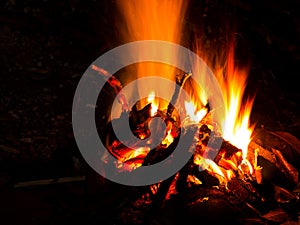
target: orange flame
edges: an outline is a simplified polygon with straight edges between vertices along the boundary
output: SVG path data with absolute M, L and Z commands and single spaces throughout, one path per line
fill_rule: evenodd
M 200 51 L 197 45 L 196 51 L 207 63 L 213 72 L 219 84 L 224 100 L 225 108 L 224 113 L 216 114 L 215 121 L 219 127 L 213 129 L 217 129 L 225 140 L 242 150 L 242 161 L 238 163 L 231 159 L 227 160 L 223 158 L 219 161 L 218 165 L 212 161 L 198 156 L 194 161 L 198 165 L 210 172 L 215 174 L 221 183 L 227 183 L 231 178 L 235 176 L 235 172 L 239 170 L 248 175 L 253 174 L 253 167 L 247 159 L 248 146 L 252 138 L 252 133 L 255 126 L 250 124 L 250 115 L 254 100 L 249 98 L 245 100 L 244 95 L 249 69 L 247 66 L 242 68 L 236 66 L 234 55 L 234 44 L 231 44 L 228 51 L 224 49 L 216 55 L 202 55 L 207 52 Z M 201 80 L 201 74 L 206 72 L 204 71 L 197 71 L 197 65 L 195 66 L 196 76 Z M 190 105 L 189 107 L 194 110 Z
M 184 26 L 183 24 L 187 7 L 187 1 L 183 0 L 177 0 L 176 2 L 168 0 L 119 0 L 117 3 L 121 16 L 121 21 L 123 22 L 117 25 L 119 33 L 123 41 L 129 42 L 143 40 L 161 40 L 180 44 Z M 175 81 L 176 68 L 165 64 L 150 62 L 143 62 L 135 64 L 136 67 L 131 74 L 139 78 L 147 76 L 158 76 Z M 175 87 L 171 85 L 168 87 L 161 87 L 155 83 L 156 84 L 151 84 L 142 81 L 138 81 L 138 94 L 151 92 L 152 87 L 156 87 L 156 91 L 157 96 L 167 96 L 170 100 Z M 162 49 L 159 54 L 163 54 L 167 59 L 179 55 L 174 50 L 168 49 Z M 159 100 L 160 109 L 166 108 L 166 103 Z M 138 57 L 142 52 L 132 52 L 133 55 Z M 148 102 L 141 100 L 141 108 Z
M 251 172 L 251 166 L 246 159 L 248 147 L 254 127 L 250 123 L 250 114 L 254 99 L 243 100 L 248 73 L 248 68 L 239 68 L 235 65 L 234 56 L 234 45 L 231 45 L 229 52 L 224 49 L 218 57 L 205 55 L 197 48 L 195 52 L 204 59 L 210 59 L 206 62 L 212 70 L 218 81 L 224 98 L 225 108 L 223 115 L 218 115 L 215 119 L 220 127 L 223 138 L 242 150 L 242 154 L 243 160 L 242 165 L 248 166 Z M 188 1 L 182 0 L 175 1 L 165 0 L 119 0 L 117 3 L 121 16 L 122 23 L 118 23 L 119 30 L 119 34 L 123 41 L 128 42 L 143 40 L 161 40 L 181 44 L 184 25 L 183 24 Z M 153 116 L 157 113 L 158 107 L 162 110 L 167 104 L 160 99 L 155 99 L 155 96 L 167 96 L 171 97 L 174 91 L 174 87 L 160 87 L 156 84 L 151 84 L 141 81 L 138 84 L 138 93 L 150 93 L 148 99 L 141 100 L 141 107 L 150 102 L 152 107 L 151 114 Z M 148 76 L 160 76 L 175 81 L 176 69 L 168 65 L 151 62 L 135 63 L 136 68 L 130 74 L 130 80 L 133 74 L 137 78 Z M 203 93 L 200 87 L 193 88 L 186 86 L 191 84 L 187 83 L 184 89 L 192 90 L 195 95 L 191 102 L 185 102 L 185 110 L 191 122 L 199 123 L 207 113 L 207 109 L 202 107 L 207 103 L 208 98 L 207 93 Z M 231 179 L 234 175 L 233 170 L 243 168 L 233 163 L 224 161 L 222 162 L 232 169 L 224 169 L 211 160 L 200 157 L 195 159 L 195 163 L 204 167 L 209 171 L 217 175 L 221 183 Z M 168 49 L 161 49 L 161 53 L 167 58 L 177 56 L 177 52 L 173 52 Z M 171 131 L 167 130 L 165 142 L 170 143 L 173 137 Z M 207 71 L 196 71 L 196 77 L 202 79 Z M 142 52 L 132 52 L 135 56 L 139 56 Z M 157 87 L 156 93 L 152 92 L 154 87 Z
M 245 160 L 247 156 L 248 146 L 251 140 L 251 136 L 254 129 L 254 125 L 250 125 L 250 115 L 254 99 L 247 99 L 244 103 L 243 97 L 246 85 L 248 74 L 248 68 L 236 68 L 234 61 L 234 46 L 232 45 L 230 49 L 229 53 L 227 57 L 227 65 L 221 69 L 218 64 L 215 75 L 221 87 L 224 99 L 225 105 L 225 113 L 221 118 L 217 118 L 222 127 L 222 132 L 224 139 L 229 141 L 232 144 L 239 148 L 243 151 L 243 157 Z
M 144 158 L 145 158 L 150 151 L 150 148 L 148 147 L 138 147 L 140 148 L 132 149 L 122 149 L 122 153 L 121 153 L 117 156 L 119 160 L 120 161 L 116 161 L 117 167 L 118 168 L 123 170 L 132 171 L 132 170 L 141 166 Z
M 244 100 L 244 93 L 247 82 L 249 68 L 248 66 L 241 68 L 236 65 L 235 61 L 234 42 L 229 47 L 229 51 L 222 49 L 222 52 L 217 52 L 217 55 L 204 55 L 203 51 L 200 51 L 199 43 L 196 43 L 196 52 L 207 62 L 214 74 L 220 86 L 222 94 L 224 99 L 225 109 L 223 114 L 217 114 L 217 118 L 214 118 L 218 125 L 223 138 L 242 150 L 243 154 L 242 158 L 246 161 L 248 146 L 251 140 L 251 136 L 255 126 L 250 124 L 250 115 L 254 100 L 254 98 Z

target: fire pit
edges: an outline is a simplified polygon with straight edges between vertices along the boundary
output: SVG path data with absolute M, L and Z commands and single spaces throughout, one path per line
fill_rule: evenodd
M 192 145 L 196 146 L 193 155 L 187 164 L 179 171 L 168 179 L 155 184 L 137 188 L 133 188 L 135 192 L 121 210 L 119 215 L 122 222 L 126 224 L 143 224 L 147 222 L 151 224 L 156 220 L 161 221 L 157 224 L 164 224 L 163 219 L 168 218 L 169 209 L 175 214 L 173 206 L 179 207 L 187 217 L 187 221 L 196 219 L 200 214 L 203 219 L 213 222 L 225 221 L 239 223 L 263 224 L 267 221 L 282 222 L 291 218 L 297 219 L 297 214 L 299 199 L 298 174 L 300 155 L 297 149 L 299 141 L 289 133 L 283 132 L 273 132 L 259 128 L 254 129 L 245 152 L 240 148 L 223 138 L 222 134 L 216 131 L 210 117 L 210 108 L 206 105 L 196 113 L 189 115 L 188 112 L 196 112 L 195 107 L 186 102 L 187 117 L 180 121 L 176 121 L 176 112 L 172 111 L 172 105 L 168 105 L 167 110 L 160 110 L 155 104 L 155 98 L 150 94 L 146 105 L 138 110 L 136 105 L 127 113 L 123 112 L 122 116 L 128 116 L 131 128 L 136 137 L 142 140 L 148 137 L 151 133 L 149 128 L 152 118 L 160 117 L 166 122 L 166 129 L 162 140 L 158 146 L 152 149 L 148 146 L 140 146 L 138 141 L 133 148 L 129 148 L 116 138 L 110 121 L 102 127 L 100 135 L 108 150 L 115 158 L 115 164 L 122 173 L 129 173 L 143 166 L 153 165 L 171 156 L 178 142 L 177 139 L 182 131 L 184 140 L 186 133 L 195 135 Z M 177 81 L 183 87 L 185 82 L 189 79 L 189 75 L 185 74 Z M 162 134 L 161 127 L 155 127 L 154 131 Z M 212 159 L 209 158 L 212 152 L 216 152 L 216 156 Z M 211 140 L 211 144 L 207 151 L 208 140 Z M 122 124 L 122 117 L 116 119 Z M 186 152 L 189 149 L 181 149 Z M 106 161 L 105 155 L 102 160 Z M 172 224 L 176 224 L 174 220 Z

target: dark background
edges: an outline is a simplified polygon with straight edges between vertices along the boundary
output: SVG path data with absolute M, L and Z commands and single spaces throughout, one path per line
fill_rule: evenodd
M 74 92 L 80 78 L 90 64 L 103 53 L 123 43 L 118 38 L 118 32 L 114 29 L 115 9 L 115 1 L 71 0 L 67 1 L 47 0 L 3 0 L 0 4 L 0 95 L 0 200 L 1 224 L 102 224 L 115 224 L 114 213 L 121 200 L 119 190 L 126 187 L 119 186 L 110 192 L 101 185 L 108 182 L 97 177 L 83 161 L 73 138 L 71 119 L 71 111 Z M 220 31 L 223 26 L 231 26 L 241 48 L 237 60 L 241 61 L 245 58 L 251 58 L 251 67 L 247 92 L 257 93 L 251 117 L 252 122 L 271 130 L 285 130 L 300 138 L 300 122 L 299 105 L 300 95 L 298 78 L 300 57 L 299 46 L 300 23 L 299 10 L 300 6 L 299 1 L 250 1 L 236 0 L 214 1 L 200 1 L 192 0 L 189 5 L 189 10 L 186 19 L 187 32 L 199 29 L 203 32 L 203 37 L 211 47 L 219 45 L 226 35 Z M 94 176 L 91 183 L 87 181 L 22 188 L 15 188 L 14 185 L 22 181 L 79 175 Z

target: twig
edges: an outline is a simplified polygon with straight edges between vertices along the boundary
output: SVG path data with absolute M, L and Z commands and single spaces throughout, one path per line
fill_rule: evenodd
M 15 184 L 14 187 L 15 188 L 26 187 L 33 186 L 44 185 L 48 185 L 62 183 L 72 182 L 79 181 L 83 181 L 87 178 L 84 176 L 78 176 L 76 177 L 70 177 L 56 178 L 48 179 L 36 180 L 20 182 Z

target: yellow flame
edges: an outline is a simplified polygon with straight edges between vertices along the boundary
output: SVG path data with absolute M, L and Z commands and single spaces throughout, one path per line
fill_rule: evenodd
M 194 163 L 200 167 L 201 169 L 206 170 L 213 175 L 218 179 L 220 183 L 225 184 L 227 184 L 229 178 L 224 173 L 220 167 L 212 160 L 207 158 L 201 157 L 199 154 L 194 157 Z M 226 171 L 225 169 L 224 171 Z
M 250 115 L 254 100 L 249 98 L 245 100 L 244 94 L 249 72 L 249 66 L 242 67 L 238 67 L 235 61 L 235 56 L 234 51 L 235 47 L 235 43 L 233 42 L 229 45 L 228 49 L 224 48 L 214 53 L 208 53 L 201 48 L 201 43 L 196 43 L 196 53 L 201 56 L 211 69 L 215 76 L 220 86 L 224 101 L 225 107 L 224 114 L 217 114 L 214 119 L 217 123 L 220 131 L 224 139 L 228 141 L 235 146 L 241 149 L 243 153 L 242 158 L 246 159 L 247 156 L 248 146 L 251 140 L 251 136 L 255 126 L 250 124 Z M 204 71 L 197 71 L 197 73 L 204 73 Z
M 207 113 L 207 108 L 203 108 L 198 111 L 196 111 L 196 107 L 193 102 L 185 101 L 185 107 L 186 113 L 189 118 L 192 122 L 199 123 L 204 117 Z
M 157 112 L 159 107 L 159 103 L 157 99 L 155 99 L 155 92 L 153 91 L 152 90 L 148 96 L 147 101 L 149 103 L 151 103 L 151 116 L 155 116 L 155 115 Z
M 223 115 L 223 118 L 218 118 L 222 127 L 223 136 L 225 140 L 227 140 L 232 144 L 239 148 L 243 151 L 243 158 L 245 159 L 247 155 L 248 147 L 254 127 L 250 125 L 250 115 L 253 103 L 253 99 L 248 99 L 245 101 L 243 101 L 244 93 L 247 81 L 248 73 L 248 68 L 236 68 L 234 61 L 234 48 L 235 47 L 231 46 L 229 53 L 227 57 L 227 65 L 221 69 L 222 68 L 217 69 L 216 76 L 218 80 L 221 87 L 225 103 L 225 115 Z
M 172 142 L 173 144 L 174 139 L 171 133 L 171 130 L 169 130 L 168 129 L 167 134 L 163 141 L 162 140 L 162 145 L 166 145 L 167 148 Z
M 203 183 L 195 176 L 193 175 L 188 175 L 187 178 L 187 182 L 190 183 L 195 183 L 193 184 L 199 185 Z

